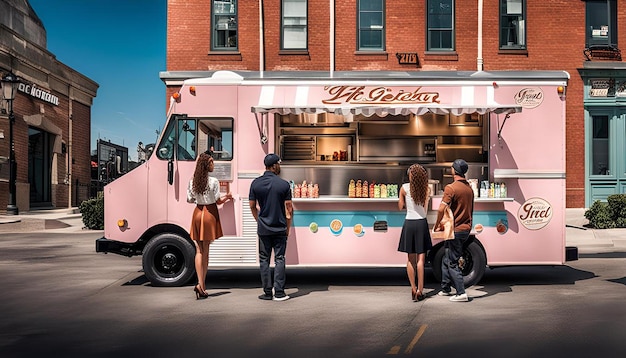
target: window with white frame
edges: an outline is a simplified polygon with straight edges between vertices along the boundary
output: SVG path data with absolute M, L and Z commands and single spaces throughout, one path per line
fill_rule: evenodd
M 587 47 L 595 45 L 610 45 L 617 46 L 617 7 L 616 0 L 586 0 L 586 43 Z
M 454 10 L 455 3 L 454 0 L 427 0 L 428 11 L 427 18 L 427 51 L 451 51 L 455 50 L 455 36 L 454 21 L 455 17 Z
M 526 0 L 500 0 L 500 49 L 526 49 L 526 31 L 525 27 L 526 23 L 525 18 L 525 14 Z
M 282 28 L 281 49 L 286 50 L 306 50 L 308 41 L 307 36 L 307 0 L 282 0 Z
M 358 50 L 372 50 L 376 51 L 381 50 L 385 50 L 385 0 L 358 0 Z
M 221 50 L 234 51 L 238 50 L 238 30 L 237 7 L 237 0 L 213 0 L 212 5 L 212 25 L 211 48 L 213 50 Z

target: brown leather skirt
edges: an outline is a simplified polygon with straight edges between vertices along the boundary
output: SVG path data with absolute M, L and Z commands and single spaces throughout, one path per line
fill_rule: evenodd
M 191 222 L 190 235 L 193 240 L 213 242 L 215 240 L 223 236 L 222 228 L 220 221 L 218 208 L 216 204 L 210 204 L 208 205 L 197 205 L 193 212 Z

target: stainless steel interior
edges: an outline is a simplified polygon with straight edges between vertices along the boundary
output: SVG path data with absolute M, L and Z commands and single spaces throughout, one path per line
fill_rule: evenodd
M 319 184 L 320 195 L 347 195 L 348 184 L 351 179 L 382 183 L 401 184 L 407 181 L 406 170 L 412 163 L 420 163 L 426 167 L 434 190 L 439 194 L 444 186 L 452 182 L 451 163 L 455 158 L 464 158 L 470 166 L 467 178 L 488 179 L 488 142 L 488 122 L 481 116 L 472 115 L 454 116 L 429 114 L 421 116 L 391 116 L 380 118 L 373 116 L 366 119 L 350 118 L 332 114 L 314 115 L 277 115 L 276 128 L 278 149 L 283 161 L 281 177 L 296 182 L 308 181 Z
M 463 158 L 469 162 L 483 163 L 487 161 L 486 150 L 488 146 L 484 143 L 486 129 L 483 124 L 488 123 L 481 116 L 469 115 L 456 116 L 428 114 L 421 116 L 389 116 L 381 118 L 374 116 L 361 120 L 352 117 L 353 122 L 339 115 L 326 113 L 322 114 L 277 115 L 277 131 L 280 155 L 285 162 L 296 161 L 326 162 L 336 152 L 351 151 L 347 161 L 374 163 L 441 163 L 450 162 L 457 158 Z
M 281 139 L 281 149 L 280 147 L 281 158 L 285 161 L 308 161 L 315 160 L 315 136 L 283 136 Z
M 419 137 L 397 138 L 376 138 L 368 137 L 359 140 L 359 161 L 373 162 L 382 161 L 413 162 L 428 163 L 436 161 L 436 153 L 435 149 L 436 141 L 435 137 Z

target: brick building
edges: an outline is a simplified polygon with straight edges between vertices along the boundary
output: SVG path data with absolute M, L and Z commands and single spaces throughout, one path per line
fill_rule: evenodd
M 605 199 L 609 194 L 626 192 L 626 107 L 619 105 L 626 102 L 626 66 L 621 58 L 619 40 L 626 38 L 626 0 L 510 0 L 488 1 L 462 0 L 350 0 L 338 1 L 318 0 L 263 0 L 259 1 L 215 0 L 169 0 L 168 4 L 167 71 L 161 74 L 169 95 L 175 92 L 183 79 L 208 76 L 214 70 L 267 71 L 397 71 L 398 75 L 408 71 L 447 71 L 554 70 L 567 71 L 570 77 L 567 93 L 567 183 L 566 194 L 568 207 L 588 207 L 595 199 Z
M 75 206 L 89 197 L 88 187 L 91 177 L 90 142 L 91 108 L 98 86 L 95 82 L 58 61 L 54 55 L 47 50 L 46 30 L 27 0 L 1 0 L 0 5 L 0 74 L 2 78 L 9 73 L 16 75 L 20 81 L 13 107 L 15 121 L 13 126 L 14 148 L 17 166 L 15 199 L 19 212 L 29 211 L 32 207 L 66 207 Z M 5 213 L 9 200 L 9 168 L 8 161 L 10 144 L 7 100 L 2 99 L 0 106 L 0 212 Z

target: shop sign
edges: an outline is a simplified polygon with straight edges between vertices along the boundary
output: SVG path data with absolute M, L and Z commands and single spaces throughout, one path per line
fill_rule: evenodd
M 546 226 L 550 221 L 553 215 L 553 209 L 549 202 L 541 198 L 534 197 L 527 200 L 520 207 L 518 211 L 518 218 L 523 226 L 530 230 L 538 230 Z
M 419 67 L 419 63 L 418 54 L 416 53 L 402 52 L 398 52 L 400 53 L 396 53 L 396 56 L 399 64 L 414 64 Z
M 606 97 L 609 95 L 609 91 L 612 87 L 614 83 L 614 79 L 590 79 L 591 88 L 588 96 L 595 97 Z
M 439 92 L 435 92 L 423 91 L 421 86 L 412 91 L 396 90 L 382 86 L 366 90 L 366 86 L 325 86 L 324 90 L 331 96 L 321 101 L 325 104 L 331 104 L 335 105 L 344 104 L 366 104 L 370 105 L 375 104 L 423 104 L 440 103 L 439 96 Z
M 51 103 L 58 106 L 59 104 L 59 98 L 47 91 L 39 88 L 37 88 L 35 84 L 19 83 L 18 90 L 31 96 L 42 100 L 46 102 Z
M 535 108 L 539 106 L 543 102 L 544 96 L 543 91 L 539 88 L 523 88 L 515 94 L 514 99 L 517 104 L 524 108 Z

